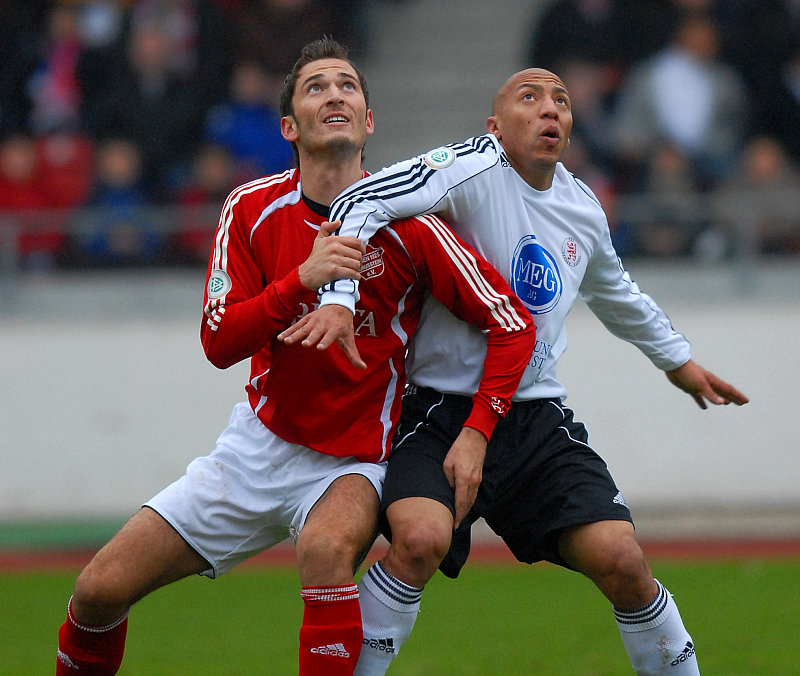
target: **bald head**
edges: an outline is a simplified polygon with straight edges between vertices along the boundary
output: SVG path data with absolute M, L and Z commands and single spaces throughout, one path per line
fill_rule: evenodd
M 539 68 L 530 68 L 518 72 L 510 76 L 499 89 L 494 99 L 492 106 L 492 115 L 498 115 L 513 97 L 514 94 L 524 87 L 529 86 L 533 83 L 538 83 L 541 85 L 548 84 L 561 90 L 566 94 L 566 87 L 558 76 L 548 70 Z

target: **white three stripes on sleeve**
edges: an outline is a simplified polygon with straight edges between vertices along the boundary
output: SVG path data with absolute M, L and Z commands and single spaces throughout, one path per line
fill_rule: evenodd
M 488 307 L 500 326 L 509 332 L 523 330 L 526 323 L 521 319 L 512 305 L 508 296 L 497 292 L 480 272 L 475 257 L 458 242 L 449 227 L 438 217 L 431 215 L 417 217 L 421 222 L 425 223 L 438 239 L 448 255 L 476 293 L 477 297 Z

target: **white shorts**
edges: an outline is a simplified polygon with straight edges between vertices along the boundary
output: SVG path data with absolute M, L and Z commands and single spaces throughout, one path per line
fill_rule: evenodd
M 312 508 L 335 479 L 348 474 L 360 474 L 370 480 L 380 499 L 387 463 L 365 463 L 350 457 L 341 458 L 323 454 L 281 439 L 264 426 L 245 401 L 234 406 L 228 426 L 220 435 L 215 449 L 210 455 L 193 460 L 182 477 L 168 486 L 145 504 L 164 518 L 212 567 L 201 574 L 212 578 L 222 574 L 248 558 L 290 537 L 295 541 Z

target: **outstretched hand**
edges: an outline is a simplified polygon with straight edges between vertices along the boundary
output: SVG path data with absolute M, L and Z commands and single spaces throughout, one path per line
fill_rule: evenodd
M 365 246 L 357 237 L 330 236 L 341 225 L 340 221 L 330 222 L 326 221 L 322 224 L 313 244 L 312 251 L 308 258 L 299 266 L 298 271 L 301 283 L 307 288 L 315 291 L 325 284 L 337 279 L 353 279 L 358 281 L 361 277 L 360 272 Z
M 749 402 L 749 398 L 729 384 L 708 371 L 691 359 L 679 368 L 666 372 L 667 377 L 673 385 L 691 395 L 701 409 L 708 409 L 706 401 L 716 405 L 727 405 L 731 403 L 738 405 L 743 405 Z
M 452 445 L 444 461 L 444 471 L 451 486 L 455 491 L 455 507 L 454 528 L 458 528 L 459 524 L 464 519 L 475 501 L 482 478 L 482 472 L 487 444 L 487 439 L 482 433 L 472 427 L 464 427 L 459 435 Z
M 355 344 L 353 322 L 353 316 L 349 309 L 343 306 L 331 304 L 322 306 L 316 310 L 306 315 L 293 325 L 286 329 L 277 336 L 278 340 L 290 345 L 300 341 L 303 347 L 315 346 L 319 350 L 325 350 L 335 342 L 340 346 L 354 367 L 362 370 L 366 369 L 366 364 L 361 358 Z

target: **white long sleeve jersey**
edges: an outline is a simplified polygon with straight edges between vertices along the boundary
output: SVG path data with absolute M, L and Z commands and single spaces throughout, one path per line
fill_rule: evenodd
M 567 347 L 565 320 L 578 295 L 613 334 L 637 346 L 657 367 L 668 371 L 685 363 L 690 357 L 690 343 L 673 329 L 667 316 L 650 297 L 643 293 L 625 270 L 612 245 L 606 216 L 594 193 L 558 162 L 551 188 L 542 192 L 531 188 L 511 166 L 496 136 L 487 134 L 436 149 L 415 158 L 392 165 L 356 183 L 338 197 L 332 205 L 330 220 L 343 220 L 339 234 L 359 237 L 364 241 L 393 219 L 436 212 L 449 222 L 457 233 L 480 252 L 506 279 L 533 316 L 536 327 L 536 346 L 513 400 L 565 397 L 567 391 L 556 375 L 557 362 Z M 486 336 L 451 315 L 442 305 L 430 298 L 424 305 L 421 322 L 409 350 L 408 381 L 445 392 L 471 395 L 477 390 L 486 351 Z M 352 304 L 353 282 L 345 280 L 327 286 L 321 302 Z

